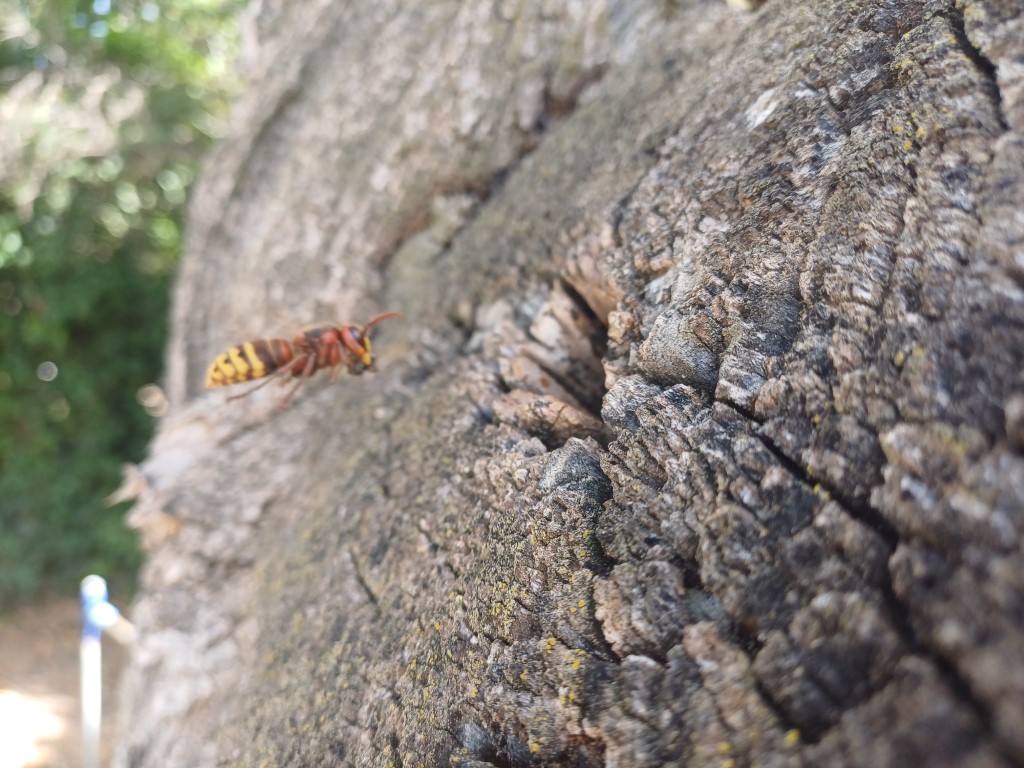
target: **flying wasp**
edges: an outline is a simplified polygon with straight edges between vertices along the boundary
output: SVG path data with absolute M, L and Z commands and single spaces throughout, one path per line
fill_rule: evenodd
M 229 349 L 217 357 L 208 369 L 206 381 L 207 389 L 263 378 L 268 379 L 243 393 L 229 397 L 229 401 L 246 396 L 278 378 L 292 378 L 298 380 L 278 406 L 283 409 L 304 381 L 322 369 L 330 369 L 332 384 L 343 366 L 350 374 L 357 375 L 369 370 L 376 370 L 371 348 L 370 330 L 383 320 L 401 316 L 396 312 L 387 312 L 377 316 L 363 326 L 347 325 L 334 326 L 326 323 L 319 323 L 303 327 L 291 341 L 283 339 L 265 339 L 245 342 Z

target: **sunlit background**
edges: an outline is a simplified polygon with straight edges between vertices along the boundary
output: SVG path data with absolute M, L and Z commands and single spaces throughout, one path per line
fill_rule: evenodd
M 73 597 L 84 574 L 105 574 L 117 600 L 128 601 L 140 556 L 134 534 L 124 526 L 125 504 L 111 508 L 104 500 L 118 487 L 123 463 L 139 461 L 165 404 L 160 385 L 171 282 L 181 253 L 184 206 L 205 150 L 221 131 L 228 102 L 236 90 L 237 17 L 242 0 L 0 0 L 0 626 L 62 596 Z M 0 680 L 0 719 L 7 721 L 4 707 L 27 709 L 9 680 Z
M 85 572 L 104 572 L 115 588 L 133 573 L 138 560 L 133 535 L 123 527 L 124 508 L 107 508 L 103 500 L 117 487 L 122 463 L 139 460 L 164 402 L 159 389 L 170 283 L 181 253 L 183 206 L 204 151 L 220 130 L 234 82 L 238 0 L 91 0 L 18 0 L 0 5 L 0 528 L 0 607 L 32 600 L 47 591 L 72 595 Z

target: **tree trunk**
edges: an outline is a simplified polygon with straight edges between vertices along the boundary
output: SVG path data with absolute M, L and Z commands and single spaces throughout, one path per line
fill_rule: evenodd
M 167 389 L 173 404 L 142 470 L 148 484 L 131 515 L 149 550 L 134 618 L 142 632 L 126 684 L 120 766 L 278 765 L 1024 766 L 1024 756 L 1024 12 L 1016 1 L 773 0 L 752 13 L 709 0 L 474 3 L 264 2 L 249 22 L 249 87 L 193 198 L 190 243 L 177 291 Z M 240 340 L 286 336 L 311 321 L 360 324 L 385 309 L 404 313 L 374 329 L 379 372 L 307 383 L 283 412 L 277 386 L 235 402 L 202 389 L 207 364 Z

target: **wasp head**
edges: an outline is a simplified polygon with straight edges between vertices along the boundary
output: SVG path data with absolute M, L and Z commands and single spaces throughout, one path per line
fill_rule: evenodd
M 375 370 L 374 363 L 371 352 L 371 344 L 369 331 L 377 324 L 383 320 L 387 319 L 400 317 L 402 313 L 394 312 L 387 312 L 377 316 L 360 329 L 357 329 L 363 348 L 363 353 L 359 358 L 367 370 Z

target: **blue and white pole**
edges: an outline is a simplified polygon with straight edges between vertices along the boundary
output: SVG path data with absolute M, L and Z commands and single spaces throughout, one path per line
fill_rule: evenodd
M 102 577 L 91 575 L 81 581 L 80 593 L 83 615 L 83 628 L 80 648 L 81 704 L 83 751 L 83 768 L 99 768 L 100 734 L 102 711 L 102 660 L 101 637 L 103 631 L 108 630 L 120 642 L 130 642 L 134 634 L 134 627 L 123 618 L 117 608 L 108 601 L 107 583 Z

